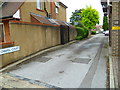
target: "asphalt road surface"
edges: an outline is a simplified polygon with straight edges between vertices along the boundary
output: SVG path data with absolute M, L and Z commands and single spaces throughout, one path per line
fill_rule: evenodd
M 107 77 L 106 70 L 106 63 L 108 59 L 108 37 L 103 35 L 104 34 L 98 34 L 87 40 L 80 41 L 60 49 L 54 51 L 48 52 L 33 58 L 28 61 L 14 67 L 8 73 L 7 71 L 8 74 L 18 78 L 21 78 L 30 82 L 42 85 L 49 87 L 71 88 L 106 88 Z

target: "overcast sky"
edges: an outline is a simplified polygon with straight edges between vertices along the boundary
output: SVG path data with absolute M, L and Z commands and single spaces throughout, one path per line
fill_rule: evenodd
M 85 8 L 87 4 L 88 5 L 91 5 L 94 9 L 98 9 L 97 10 L 100 14 L 100 25 L 102 25 L 103 19 L 103 14 L 102 7 L 100 1 L 102 0 L 61 0 L 61 2 L 62 2 L 66 5 L 68 6 L 67 11 L 67 22 L 71 21 L 68 19 L 71 17 L 72 13 L 73 12 L 77 9 Z

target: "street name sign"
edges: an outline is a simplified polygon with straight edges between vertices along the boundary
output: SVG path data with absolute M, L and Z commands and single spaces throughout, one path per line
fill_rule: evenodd
M 5 49 L 0 49 L 0 55 L 1 55 L 9 53 L 15 52 L 20 50 L 20 46 L 13 46 L 15 47 L 3 48 Z

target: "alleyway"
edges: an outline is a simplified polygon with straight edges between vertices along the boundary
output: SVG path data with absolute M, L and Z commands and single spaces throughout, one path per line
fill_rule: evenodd
M 26 80 L 32 83 L 45 86 L 47 87 L 51 87 L 70 88 L 106 88 L 107 75 L 106 72 L 106 63 L 108 60 L 108 37 L 103 35 L 104 34 L 98 34 L 87 40 L 84 40 L 70 45 L 60 49 L 46 53 L 36 57 L 32 58 L 32 59 L 17 66 L 12 68 L 10 71 L 4 72 L 11 76 L 16 77 L 21 79 Z

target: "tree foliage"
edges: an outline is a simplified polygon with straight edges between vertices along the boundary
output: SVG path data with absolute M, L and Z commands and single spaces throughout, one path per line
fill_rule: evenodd
M 108 21 L 107 16 L 104 16 L 103 19 L 103 27 L 104 31 L 108 30 Z
M 74 25 L 76 21 L 78 23 L 81 19 L 81 14 L 80 16 L 82 9 L 79 10 L 75 10 L 75 12 L 72 12 L 72 16 L 70 17 L 70 21 L 72 25 Z
M 75 26 L 77 30 L 77 35 L 76 39 L 79 40 L 80 40 L 87 37 L 89 35 L 89 31 L 90 29 L 94 29 L 96 24 L 98 23 L 99 25 L 99 14 L 97 10 L 96 9 L 92 9 L 91 5 L 89 8 L 88 5 L 85 9 L 75 10 L 75 12 L 73 12 L 71 17 L 70 20 L 71 24 Z
M 88 7 L 90 6 L 86 6 L 86 8 L 82 10 L 81 16 L 82 18 L 81 17 L 81 22 L 89 29 L 94 29 L 95 25 L 98 24 L 99 24 L 99 12 L 95 9 L 92 8 L 92 6 Z

